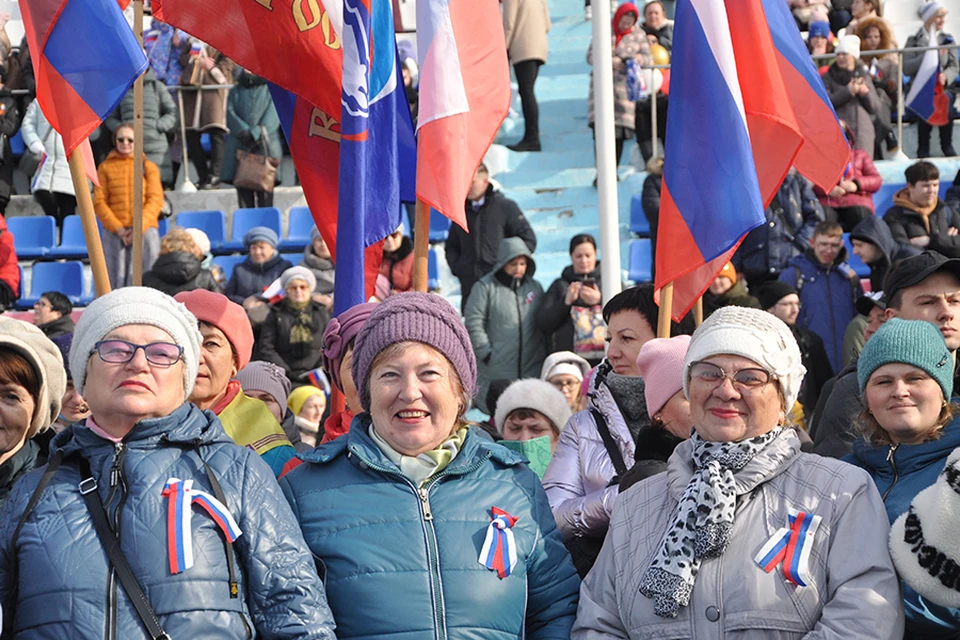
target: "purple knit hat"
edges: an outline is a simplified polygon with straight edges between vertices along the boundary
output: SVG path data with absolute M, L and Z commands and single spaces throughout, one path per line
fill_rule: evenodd
M 376 307 L 377 303 L 364 303 L 352 307 L 343 312 L 328 323 L 322 338 L 322 364 L 330 379 L 342 393 L 343 389 L 339 374 L 342 360 L 350 344 L 360 331 L 367 319 Z
M 467 331 L 457 312 L 451 304 L 438 295 L 415 292 L 394 294 L 378 305 L 365 324 L 356 339 L 354 352 L 352 374 L 361 399 L 365 407 L 369 404 L 369 392 L 368 381 L 371 367 L 377 355 L 392 344 L 405 341 L 417 341 L 432 347 L 442 353 L 453 365 L 467 394 L 472 397 L 476 391 L 477 367 L 472 345 Z

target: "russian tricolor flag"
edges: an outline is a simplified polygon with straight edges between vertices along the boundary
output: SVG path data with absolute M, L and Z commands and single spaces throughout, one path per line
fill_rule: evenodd
M 678 321 L 688 312 L 732 255 L 747 232 L 765 222 L 764 211 L 792 165 L 829 189 L 839 180 L 850 153 L 820 79 L 808 57 L 799 58 L 795 40 L 800 37 L 795 25 L 784 23 L 778 9 L 763 7 L 778 0 L 743 0 L 733 4 L 717 0 L 680 0 L 677 5 L 672 62 L 671 91 L 658 240 L 656 290 L 674 282 L 672 317 Z M 794 112 L 804 108 L 804 119 Z
M 938 79 L 940 72 L 939 50 L 928 50 L 924 54 L 918 71 L 913 78 L 910 90 L 905 100 L 905 106 L 922 118 L 932 126 L 941 126 L 948 124 L 949 99 Z M 929 42 L 936 43 L 935 31 L 931 30 L 929 37 Z
M 19 5 L 30 50 L 35 53 L 32 57 L 37 86 L 37 99 L 46 118 L 61 135 L 68 154 L 78 147 L 123 98 L 135 80 L 146 70 L 148 63 L 116 0 L 20 0 Z

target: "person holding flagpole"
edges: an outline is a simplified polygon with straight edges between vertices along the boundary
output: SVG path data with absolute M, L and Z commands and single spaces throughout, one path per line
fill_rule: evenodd
M 583 584 L 573 639 L 626 638 L 704 638 L 731 635 L 747 639 L 848 638 L 902 640 L 904 616 L 897 577 L 887 550 L 888 523 L 878 491 L 866 473 L 842 462 L 800 452 L 800 441 L 787 416 L 798 395 L 805 372 L 799 348 L 789 328 L 772 314 L 754 309 L 727 306 L 715 312 L 693 334 L 683 364 L 683 390 L 689 401 L 694 428 L 690 439 L 679 444 L 667 463 L 667 470 L 622 492 L 597 562 Z
M 918 32 L 907 39 L 905 47 L 909 48 L 956 44 L 955 37 L 943 31 L 947 10 L 938 0 L 929 0 L 923 4 L 919 10 L 919 14 L 924 24 Z M 956 47 L 938 51 L 939 67 L 935 82 L 946 92 L 950 105 L 956 98 L 956 91 L 947 89 L 953 85 L 960 71 Z M 952 111 L 948 105 L 946 117 L 947 122 L 939 127 L 940 145 L 944 157 L 957 156 L 953 143 L 953 118 L 949 115 Z M 921 117 L 918 121 L 918 146 L 917 157 L 924 158 L 930 156 L 930 140 L 933 126 Z M 920 70 L 925 51 L 908 52 L 903 55 L 903 74 L 915 78 Z M 933 33 L 934 41 L 930 40 Z

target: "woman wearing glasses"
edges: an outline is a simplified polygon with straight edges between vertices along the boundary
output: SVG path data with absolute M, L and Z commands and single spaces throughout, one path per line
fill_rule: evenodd
M 59 433 L 52 442 L 50 463 L 19 481 L 0 511 L 0 601 L 4 614 L 4 633 L 21 638 L 334 638 L 332 618 L 310 553 L 267 465 L 251 449 L 238 447 L 226 436 L 217 417 L 186 402 L 197 376 L 200 342 L 196 318 L 169 296 L 148 288 L 125 288 L 103 296 L 90 305 L 78 323 L 69 356 L 76 387 L 89 404 L 91 416 Z M 110 538 L 118 540 L 120 558 L 107 554 Z
M 134 147 L 134 133 L 132 123 L 120 124 L 113 134 L 114 148 L 98 168 L 99 186 L 94 187 L 94 210 L 103 228 L 103 250 L 112 287 L 116 289 L 132 284 L 133 203 Z M 158 230 L 158 217 L 163 205 L 163 190 L 158 166 L 144 157 L 143 164 L 143 272 L 149 271 L 159 254 L 160 241 Z
M 804 637 L 902 639 L 904 618 L 897 579 L 886 547 L 888 524 L 877 488 L 864 472 L 838 461 L 800 452 L 800 440 L 784 420 L 798 393 L 805 372 L 798 347 L 787 326 L 773 315 L 752 308 L 726 307 L 717 311 L 695 331 L 686 354 L 683 384 L 695 425 L 691 438 L 677 446 L 665 472 L 647 479 L 620 495 L 600 557 L 583 585 L 573 638 L 698 638 L 717 637 L 798 639 Z

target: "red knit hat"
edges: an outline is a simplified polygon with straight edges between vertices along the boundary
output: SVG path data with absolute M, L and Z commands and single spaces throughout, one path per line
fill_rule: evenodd
M 221 330 L 231 344 L 238 360 L 237 369 L 243 369 L 250 361 L 254 343 L 254 336 L 250 322 L 243 307 L 233 302 L 222 294 L 200 289 L 178 293 L 174 299 L 184 304 L 190 312 L 194 314 L 200 322 L 205 322 L 214 326 Z

